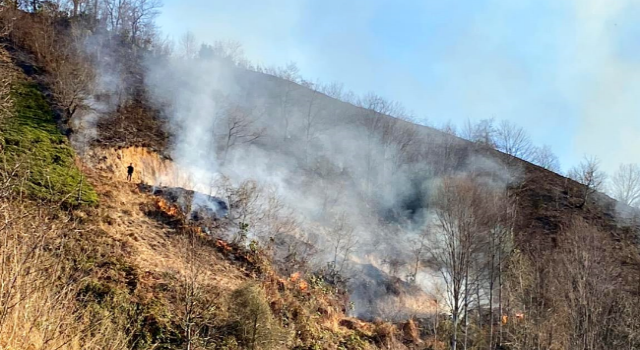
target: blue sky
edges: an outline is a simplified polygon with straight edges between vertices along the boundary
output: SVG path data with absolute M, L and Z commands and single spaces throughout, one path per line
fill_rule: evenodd
M 459 126 L 467 119 L 476 120 L 488 118 L 508 119 L 527 129 L 536 144 L 549 144 L 559 157 L 564 171 L 577 163 L 585 154 L 600 157 L 604 169 L 610 173 L 621 163 L 640 162 L 640 1 L 630 0 L 325 0 L 164 0 L 165 4 L 158 22 L 162 32 L 176 39 L 189 29 L 199 41 L 234 40 L 241 42 L 249 60 L 268 65 L 282 65 L 291 61 L 296 62 L 307 79 L 341 83 L 357 93 L 373 92 L 402 103 L 420 119 L 437 126 L 450 120 Z

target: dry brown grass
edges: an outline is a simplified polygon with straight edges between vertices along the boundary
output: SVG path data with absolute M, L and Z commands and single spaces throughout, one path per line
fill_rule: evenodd
M 129 147 L 118 149 L 107 149 L 97 148 L 89 150 L 83 158 L 89 167 L 97 171 L 106 179 L 117 182 L 126 180 L 126 167 L 132 162 L 135 169 L 132 182 L 152 185 L 176 187 L 186 187 L 191 182 L 187 175 L 176 169 L 171 161 L 162 157 L 157 153 L 145 147 Z
M 4 48 L 0 44 L 0 124 L 9 116 L 13 104 L 10 98 L 10 90 L 12 81 L 14 81 L 16 74 L 16 69 L 11 60 L 10 56 Z
M 133 264 L 139 267 L 143 272 L 158 275 L 165 273 L 176 273 L 182 277 L 190 269 L 185 257 L 182 232 L 149 215 L 145 208 L 158 206 L 157 197 L 139 191 L 136 183 L 176 186 L 188 186 L 189 180 L 174 169 L 173 163 L 161 157 L 156 153 L 145 148 L 132 147 L 118 150 L 93 149 L 82 158 L 82 167 L 101 198 L 99 227 L 116 239 L 123 242 L 131 250 L 130 255 Z M 202 262 L 207 268 L 203 269 L 204 279 L 214 282 L 231 290 L 236 288 L 247 279 L 235 266 L 224 260 L 213 247 L 201 247 L 202 251 L 201 255 L 206 261 Z M 136 169 L 132 183 L 126 181 L 126 166 L 132 163 Z
M 13 191 L 16 179 L 8 176 L 9 169 L 3 169 L 3 190 L 0 205 L 0 251 L 2 258 L 0 268 L 0 349 L 124 349 L 130 347 L 129 321 L 114 313 L 117 303 L 97 304 L 98 311 L 77 300 L 89 283 L 105 278 L 117 281 L 121 277 L 110 272 L 92 269 L 91 275 L 71 270 L 84 256 L 83 249 L 94 249 L 111 261 L 122 259 L 136 270 L 136 296 L 141 300 L 161 299 L 166 301 L 171 317 L 179 324 L 188 288 L 196 286 L 200 315 L 219 315 L 218 306 L 225 303 L 224 295 L 228 295 L 247 279 L 244 271 L 224 258 L 213 245 L 202 244 L 193 249 L 183 231 L 166 225 L 146 215 L 143 209 L 146 205 L 153 204 L 155 197 L 140 193 L 134 185 L 119 181 L 96 181 L 103 200 L 99 208 L 76 212 L 72 214 L 21 199 L 18 192 Z M 153 295 L 158 289 L 167 287 L 166 295 Z M 118 257 L 114 257 L 114 249 L 119 249 Z M 101 231 L 102 238 L 93 235 Z
M 149 215 L 145 209 L 156 204 L 155 197 L 138 191 L 136 185 L 125 181 L 125 167 L 132 162 L 136 168 L 134 182 L 190 188 L 190 179 L 175 169 L 172 163 L 146 148 L 133 147 L 116 150 L 93 149 L 77 162 L 101 197 L 100 205 L 96 208 L 67 213 L 55 208 L 35 204 L 16 196 L 2 194 L 0 204 L 1 229 L 0 292 L 0 349 L 125 349 L 137 341 L 131 331 L 140 326 L 127 323 L 136 322 L 150 315 L 128 320 L 127 311 L 115 310 L 121 308 L 144 309 L 148 301 L 157 302 L 170 319 L 161 330 L 170 333 L 181 326 L 183 333 L 170 339 L 176 347 L 187 339 L 194 350 L 217 340 L 206 327 L 224 327 L 224 322 L 233 318 L 228 309 L 233 304 L 230 298 L 244 282 L 256 277 L 265 278 L 268 271 L 256 266 L 264 262 L 261 257 L 236 250 L 235 256 L 227 255 L 213 244 L 194 244 L 194 232 L 170 225 Z M 280 291 L 264 279 L 259 282 L 267 291 L 270 298 L 260 305 L 261 312 L 270 318 L 274 302 L 280 302 L 283 309 L 272 321 L 286 323 L 287 328 L 309 329 L 309 342 L 321 342 L 329 337 L 327 349 L 356 333 L 338 325 L 344 315 L 339 297 L 314 290 L 305 279 L 291 277 L 288 290 Z M 247 209 L 243 214 L 256 216 L 251 224 L 266 232 L 291 230 L 294 223 L 290 220 L 267 225 L 262 222 L 277 216 L 270 212 L 250 212 L 251 204 L 246 204 Z M 0 114 L 5 90 L 10 84 L 3 73 L 0 82 Z M 115 290 L 106 301 L 95 298 L 103 289 Z M 14 64 L 0 51 L 0 64 L 11 68 Z M 107 125 L 108 129 L 119 133 L 126 128 L 122 124 Z M 265 200 L 271 208 L 279 208 L 268 195 Z M 86 270 L 77 271 L 73 269 L 84 264 L 93 265 Z M 145 144 L 144 140 L 135 139 L 124 144 Z M 95 261 L 82 261 L 85 252 Z M 36 42 L 26 35 L 22 43 Z M 159 133 L 157 143 L 161 145 L 164 135 Z M 360 344 L 361 340 L 356 337 L 349 344 Z M 143 119 L 130 118 L 129 122 Z M 248 191 L 256 191 L 250 185 Z
M 14 176 L 15 170 L 0 160 L 0 344 L 0 349 L 126 349 L 127 338 L 111 315 L 103 315 L 100 322 L 91 322 L 89 313 L 76 300 L 80 285 L 85 276 L 73 270 L 65 257 L 69 251 L 69 237 L 79 231 L 79 227 L 68 213 L 63 212 L 53 204 L 41 203 L 37 205 L 21 196 L 21 179 Z M 10 87 L 19 74 L 6 50 L 0 47 L 0 121 L 11 116 L 12 102 L 10 95 Z M 0 159 L 5 158 L 0 148 Z
M 136 296 L 139 300 L 159 300 L 184 341 L 189 338 L 194 349 L 224 340 L 222 336 L 230 315 L 231 294 L 247 281 L 259 276 L 265 289 L 276 320 L 290 322 L 284 326 L 296 329 L 300 341 L 312 345 L 320 339 L 327 339 L 328 344 L 338 344 L 342 338 L 362 333 L 342 327 L 339 322 L 344 318 L 342 296 L 329 294 L 309 285 L 303 276 L 297 275 L 281 277 L 269 266 L 258 267 L 253 265 L 267 263 L 267 257 L 234 245 L 230 252 L 223 246 L 231 246 L 225 242 L 216 245 L 216 241 L 204 239 L 184 225 L 172 225 L 149 215 L 148 206 L 158 207 L 157 197 L 139 191 L 136 184 L 124 181 L 124 167 L 132 162 L 147 173 L 159 174 L 172 168 L 172 164 L 146 149 L 127 149 L 116 151 L 96 151 L 91 158 L 83 157 L 79 164 L 100 196 L 100 206 L 85 213 L 75 213 L 84 217 L 84 227 L 91 227 L 104 233 L 109 241 L 117 242 L 127 263 L 135 267 L 137 287 Z M 103 321 L 100 333 L 107 334 L 122 331 L 127 326 L 117 319 Z M 58 275 L 54 280 L 67 281 L 69 276 Z M 73 317 L 82 320 L 82 309 L 78 309 L 79 314 Z M 152 177 L 140 177 L 137 179 L 151 181 Z M 282 279 L 286 282 L 281 285 L 278 281 Z M 366 329 L 372 327 L 362 323 Z M 102 347 L 108 348 L 105 342 Z
M 148 216 L 143 209 L 148 205 L 155 205 L 155 197 L 148 194 L 140 193 L 135 185 L 127 184 L 123 182 L 114 182 L 113 187 L 109 186 L 98 187 L 98 191 L 104 190 L 101 215 L 108 220 L 99 224 L 101 228 L 115 238 L 124 242 L 132 250 L 130 255 L 133 264 L 139 267 L 142 271 L 157 274 L 169 273 L 184 276 L 189 269 L 189 263 L 184 251 L 184 238 L 180 231 Z M 236 288 L 247 278 L 237 268 L 221 257 L 219 253 L 211 247 L 202 246 L 198 259 L 204 260 L 197 262 L 206 266 L 201 272 L 203 279 L 214 282 L 231 290 Z
M 97 323 L 90 321 L 88 312 L 76 300 L 84 276 L 72 270 L 70 264 L 65 258 L 70 248 L 68 240 L 78 229 L 71 217 L 57 208 L 37 206 L 14 195 L 11 180 L 3 169 L 0 210 L 0 349 L 125 349 L 128 341 L 127 336 L 119 326 L 119 322 L 107 314 Z

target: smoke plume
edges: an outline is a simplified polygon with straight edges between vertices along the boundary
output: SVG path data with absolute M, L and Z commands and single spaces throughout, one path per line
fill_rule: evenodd
M 318 92 L 320 86 L 306 83 L 300 84 L 242 68 L 217 58 L 201 57 L 193 59 L 148 60 L 146 86 L 156 106 L 162 110 L 172 137 L 171 156 L 178 167 L 189 175 L 191 189 L 224 196 L 219 179 L 228 179 L 234 188 L 247 188 L 248 181 L 257 185 L 251 190 L 260 192 L 245 213 L 229 214 L 251 223 L 248 230 L 252 238 L 265 241 L 276 236 L 282 250 L 300 249 L 300 254 L 307 254 L 309 245 L 317 253 L 306 257 L 317 270 L 327 266 L 350 279 L 349 285 L 357 316 L 403 317 L 432 309 L 425 300 L 432 300 L 429 294 L 440 294 L 440 281 L 432 272 L 421 270 L 411 278 L 424 288 L 418 290 L 409 280 L 413 243 L 428 221 L 430 192 L 441 176 L 471 171 L 485 175 L 491 185 L 503 187 L 514 179 L 504 166 L 488 157 L 469 157 L 471 144 L 451 136 L 386 115 L 397 112 L 394 104 L 374 95 L 363 97 L 359 107 L 338 101 Z M 282 225 L 291 219 L 296 225 Z

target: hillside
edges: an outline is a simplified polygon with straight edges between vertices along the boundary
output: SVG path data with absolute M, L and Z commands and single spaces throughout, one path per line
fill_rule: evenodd
M 234 67 L 230 68 L 233 84 L 247 100 L 242 103 L 253 109 L 260 103 L 262 116 L 251 121 L 251 127 L 256 130 L 268 130 L 252 143 L 250 151 L 238 150 L 239 157 L 270 157 L 286 164 L 286 177 L 309 177 L 332 181 L 337 172 L 346 170 L 353 187 L 357 187 L 356 177 L 376 184 L 366 185 L 376 188 L 386 187 L 395 175 L 403 176 L 401 182 L 409 182 L 407 192 L 394 193 L 393 204 L 379 203 L 378 213 L 388 220 L 409 219 L 423 211 L 430 191 L 421 185 L 449 173 L 479 172 L 496 179 L 504 185 L 518 202 L 516 228 L 516 238 L 520 247 L 533 254 L 542 253 L 556 246 L 556 236 L 570 226 L 578 218 L 612 235 L 615 241 L 634 242 L 638 231 L 635 209 L 625 207 L 606 195 L 599 193 L 591 197 L 588 205 L 580 206 L 584 186 L 571 179 L 523 160 L 468 141 L 427 126 L 418 125 L 384 114 L 393 111 L 393 106 L 382 106 L 386 101 L 370 100 L 373 109 L 367 109 L 329 97 L 306 86 L 267 74 Z M 384 173 L 365 164 L 347 165 L 354 160 L 347 150 L 351 148 L 342 137 L 334 138 L 335 124 L 349 128 L 354 126 L 375 134 L 376 144 L 374 152 L 355 153 L 376 164 L 386 162 L 377 158 L 376 152 L 388 152 L 392 155 L 384 158 L 406 158 L 411 171 L 405 174 L 406 164 L 391 171 L 399 174 Z M 296 151 L 304 150 L 306 141 L 287 136 L 284 143 L 278 140 L 279 136 L 270 132 L 274 123 L 288 123 L 294 134 L 303 134 L 306 128 L 318 128 L 313 137 L 315 156 L 314 165 L 305 165 L 305 155 Z M 123 129 L 156 134 L 162 130 L 160 120 L 171 124 L 171 117 L 156 111 L 143 115 L 150 120 L 147 124 L 160 128 L 155 131 L 141 130 L 135 125 L 128 125 Z M 287 121 L 280 117 L 283 94 L 292 93 L 287 98 L 294 100 L 288 108 L 294 111 Z M 142 144 L 112 135 L 118 147 L 134 147 Z M 170 170 L 162 175 L 145 176 L 145 183 L 168 182 L 156 178 L 174 172 Z M 110 117 L 106 117 L 99 134 L 111 134 Z M 244 164 L 225 166 L 220 167 L 232 173 L 240 171 L 234 167 L 244 168 Z M 280 173 L 284 170 L 258 163 L 269 171 Z M 303 170 L 299 173 L 288 170 L 292 163 Z M 317 111 L 318 115 L 308 116 L 310 103 Z M 359 137 L 346 132 L 344 136 L 350 142 Z M 96 139 L 95 147 L 113 147 Z M 356 197 L 363 198 L 371 195 L 359 191 Z M 175 130 L 169 125 L 167 137 Z M 633 250 L 626 255 L 636 256 Z M 141 170 L 146 174 L 154 170 Z M 637 264 L 627 260 L 624 264 Z M 375 174 L 363 176 L 363 172 Z M 339 159 L 344 154 L 346 159 Z
M 120 174 L 123 158 L 142 164 L 149 162 L 148 170 L 167 171 L 162 160 L 153 152 L 141 148 L 108 152 L 97 150 L 91 156 L 66 163 L 71 171 L 81 170 L 85 180 L 83 189 L 99 199 L 83 204 L 73 201 L 67 210 L 57 208 L 58 195 L 64 194 L 54 181 L 49 189 L 53 196 L 44 198 L 40 190 L 20 182 L 22 175 L 10 172 L 14 163 L 3 166 L 2 213 L 13 225 L 2 227 L 3 241 L 3 284 L 9 288 L 0 294 L 4 307 L 0 324 L 1 346 L 6 349 L 49 348 L 99 349 L 110 348 L 173 348 L 187 342 L 199 347 L 215 344 L 226 349 L 244 348 L 235 334 L 234 302 L 246 299 L 249 304 L 236 306 L 256 311 L 263 328 L 276 316 L 278 323 L 287 319 L 283 328 L 276 326 L 268 332 L 281 332 L 273 341 L 290 344 L 293 332 L 297 333 L 295 343 L 315 348 L 313 344 L 320 341 L 328 347 L 366 348 L 377 343 L 375 326 L 364 324 L 353 330 L 338 326 L 342 319 L 347 320 L 337 295 L 320 281 L 307 282 L 299 277 L 279 276 L 274 273 L 262 253 L 233 244 L 207 238 L 196 228 L 188 225 L 179 211 L 173 210 L 171 204 L 141 190 L 137 184 L 126 182 Z M 56 172 L 56 159 L 42 157 L 40 153 L 21 154 L 8 146 L 3 152 L 20 159 L 16 167 L 28 171 L 35 165 Z M 2 124 L 10 128 L 16 118 L 35 118 L 52 137 L 60 137 L 51 114 L 47 119 L 27 113 L 7 115 Z M 3 51 L 3 72 L 13 72 L 11 86 L 34 84 L 13 66 L 7 52 Z M 41 103 L 42 97 L 35 84 L 32 94 L 23 97 L 23 103 Z M 55 265 L 34 275 L 28 271 L 39 264 Z M 19 240 L 31 227 L 37 230 L 33 238 Z M 25 147 L 34 141 L 24 134 L 19 140 Z M 274 313 L 258 308 L 268 301 Z M 274 334 L 260 335 L 260 341 L 269 341 Z M 3 132 L 3 145 L 8 143 L 6 136 L 17 137 Z M 49 324 L 48 329 L 40 327 L 41 321 Z M 393 333 L 381 335 L 393 339 Z M 32 211 L 37 204 L 42 210 Z
M 97 20 L 99 12 L 74 15 L 59 9 L 30 13 L 0 5 L 0 28 L 9 28 L 0 48 L 2 86 L 0 117 L 2 246 L 0 302 L 0 349 L 343 349 L 603 349 L 640 347 L 640 269 L 638 212 L 581 183 L 495 149 L 487 142 L 466 140 L 454 134 L 413 123 L 400 106 L 373 94 L 351 101 L 342 92 L 290 75 L 241 64 L 226 53 L 202 46 L 199 54 L 185 57 L 168 54 L 127 30 L 118 31 Z M 135 166 L 132 182 L 126 181 L 126 166 Z

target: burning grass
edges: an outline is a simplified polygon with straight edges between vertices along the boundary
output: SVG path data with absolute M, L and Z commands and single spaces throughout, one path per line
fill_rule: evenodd
M 177 217 L 180 211 L 179 210 L 176 205 L 168 203 L 164 198 L 159 197 L 155 197 L 155 204 L 158 210 L 158 211 L 171 218 L 173 218 Z
M 234 242 L 223 239 L 217 233 L 222 234 L 230 223 L 224 220 L 217 229 L 222 231 L 204 234 L 198 230 L 197 223 L 189 221 L 179 207 L 165 197 L 152 195 L 146 191 L 139 191 L 137 185 L 124 186 L 125 190 L 115 190 L 123 182 L 117 181 L 108 187 L 100 186 L 101 190 L 112 194 L 105 204 L 111 204 L 120 211 L 126 209 L 127 215 L 114 214 L 115 224 L 104 227 L 120 237 L 126 232 L 131 236 L 132 254 L 140 268 L 146 271 L 141 277 L 141 283 L 152 296 L 149 300 L 160 300 L 170 315 L 164 326 L 178 333 L 173 341 L 184 342 L 187 332 L 184 328 L 185 321 L 185 296 L 189 290 L 193 291 L 191 300 L 196 300 L 197 310 L 215 310 L 214 314 L 204 313 L 193 326 L 207 332 L 203 337 L 219 346 L 223 344 L 229 349 L 240 349 L 247 340 L 238 338 L 237 329 L 233 325 L 233 292 L 249 281 L 254 281 L 262 288 L 274 322 L 296 336 L 288 341 L 287 348 L 304 349 L 375 349 L 387 344 L 397 344 L 402 335 L 398 328 L 387 324 L 379 326 L 362 321 L 357 321 L 357 327 L 347 328 L 349 318 L 345 314 L 349 307 L 348 297 L 345 292 L 325 282 L 321 275 L 306 274 L 301 271 L 280 275 L 271 263 L 270 254 L 256 242 Z M 151 208 L 170 220 L 156 220 L 150 216 L 145 208 Z M 392 333 L 382 331 L 391 326 Z M 150 229 L 152 223 L 158 228 Z

